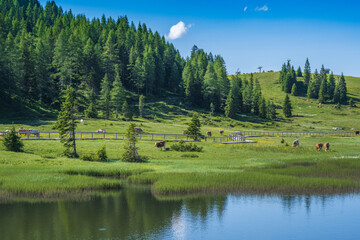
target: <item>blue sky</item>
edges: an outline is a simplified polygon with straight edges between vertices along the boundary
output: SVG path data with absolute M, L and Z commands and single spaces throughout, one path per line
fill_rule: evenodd
M 194 44 L 208 52 L 223 55 L 227 66 L 228 73 L 232 74 L 238 69 L 242 72 L 256 72 L 258 66 L 263 66 L 264 70 L 279 70 L 283 62 L 290 58 L 296 67 L 300 65 L 303 69 L 306 57 L 309 57 L 312 70 L 320 68 L 322 64 L 331 69 L 337 74 L 344 72 L 345 75 L 360 76 L 360 1 L 353 0 L 333 1 L 288 0 L 216 1 L 210 0 L 204 1 L 188 0 L 178 1 L 168 0 L 146 1 L 142 0 L 132 1 L 107 0 L 103 1 L 87 0 L 59 0 L 55 2 L 66 10 L 72 9 L 73 13 L 86 14 L 87 18 L 100 17 L 104 15 L 114 17 L 127 15 L 130 21 L 146 23 L 153 31 L 157 31 L 162 35 L 168 35 L 171 27 L 182 21 L 185 34 L 180 38 L 170 40 L 183 56 L 189 55 L 191 48 Z M 46 1 L 39 1 L 44 5 Z

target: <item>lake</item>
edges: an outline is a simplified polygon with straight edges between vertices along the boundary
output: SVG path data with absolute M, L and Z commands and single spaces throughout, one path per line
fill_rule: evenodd
M 48 202 L 29 202 L 23 201 L 0 203 L 0 240 L 15 239 L 112 239 L 340 239 L 360 239 L 360 195 L 312 196 L 257 196 L 237 195 L 215 196 L 194 196 L 183 198 L 158 198 L 152 195 L 148 187 L 128 187 L 116 193 L 105 194 L 86 200 L 63 200 Z

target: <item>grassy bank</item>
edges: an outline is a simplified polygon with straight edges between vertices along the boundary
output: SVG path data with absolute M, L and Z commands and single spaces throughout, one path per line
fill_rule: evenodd
M 0 195 L 5 196 L 9 194 L 38 197 L 50 197 L 71 194 L 97 189 L 120 189 L 123 182 L 152 184 L 152 189 L 155 194 L 177 194 L 227 192 L 234 192 L 268 194 L 279 193 L 302 194 L 309 194 L 313 193 L 322 194 L 358 192 L 360 188 L 360 163 L 358 147 L 360 143 L 360 138 L 300 138 L 300 148 L 293 148 L 280 142 L 281 138 L 261 138 L 257 144 L 247 144 L 225 145 L 209 143 L 199 143 L 204 149 L 202 153 L 197 153 L 195 158 L 183 153 L 170 151 L 160 151 L 154 148 L 153 142 L 138 142 L 140 153 L 150 157 L 149 162 L 140 164 L 125 163 L 120 161 L 123 141 L 78 141 L 78 148 L 80 153 L 95 151 L 105 144 L 111 161 L 103 163 L 97 162 L 87 162 L 77 159 L 69 159 L 60 157 L 62 149 L 59 141 L 25 141 L 25 153 L 19 153 L 6 152 L 0 147 Z M 315 143 L 320 142 L 331 141 L 331 152 L 315 152 Z M 285 138 L 286 143 L 290 143 L 293 139 Z

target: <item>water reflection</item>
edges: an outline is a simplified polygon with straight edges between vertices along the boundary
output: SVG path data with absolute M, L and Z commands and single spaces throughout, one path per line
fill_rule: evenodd
M 50 203 L 14 203 L 0 204 L 0 239 L 200 239 L 265 239 L 303 239 L 305 235 L 298 234 L 306 229 L 309 233 L 308 239 L 327 236 L 331 239 L 338 235 L 345 239 L 347 235 L 342 233 L 342 229 L 336 232 L 328 227 L 337 225 L 337 220 L 348 227 L 352 227 L 354 222 L 359 222 L 359 196 L 260 196 L 239 196 L 235 195 L 221 196 L 202 196 L 180 199 L 167 198 L 159 200 L 153 196 L 148 188 L 135 188 L 131 187 L 114 194 L 84 202 L 62 201 Z M 360 237 L 359 233 L 355 234 L 350 232 L 352 237 Z M 323 234 L 324 228 L 328 229 L 328 235 Z M 345 212 L 346 217 L 340 215 Z M 262 231 L 257 228 L 261 225 Z M 350 209 L 348 204 L 352 205 Z M 328 225 L 324 224 L 326 220 Z

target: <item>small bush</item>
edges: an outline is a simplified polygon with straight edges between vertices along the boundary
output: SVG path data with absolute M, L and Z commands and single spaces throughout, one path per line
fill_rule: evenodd
M 104 145 L 103 147 L 99 149 L 96 153 L 97 154 L 91 154 L 93 153 L 87 154 L 82 154 L 80 158 L 85 161 L 95 161 L 104 162 L 108 160 L 106 152 L 106 148 Z
M 99 149 L 96 153 L 96 157 L 97 161 L 101 161 L 102 162 L 107 161 L 108 157 L 107 159 L 106 147 L 104 145 L 103 147 Z
M 181 156 L 181 157 L 186 158 L 196 158 L 200 157 L 196 154 L 184 154 L 182 155 Z
M 174 144 L 169 148 L 174 151 L 187 152 L 201 152 L 203 151 L 203 147 L 200 147 L 195 144 L 191 143 L 185 143 L 185 141 L 182 141 L 182 140 L 177 143 Z
M 23 152 L 23 142 L 21 141 L 21 137 L 16 135 L 16 132 L 14 127 L 13 127 L 10 132 L 7 133 L 4 137 L 2 141 L 3 144 L 7 151 L 19 152 Z
M 283 144 L 285 141 L 283 138 L 280 142 Z
M 80 159 L 86 161 L 96 161 L 96 158 L 94 154 L 84 154 L 82 155 L 81 155 Z

